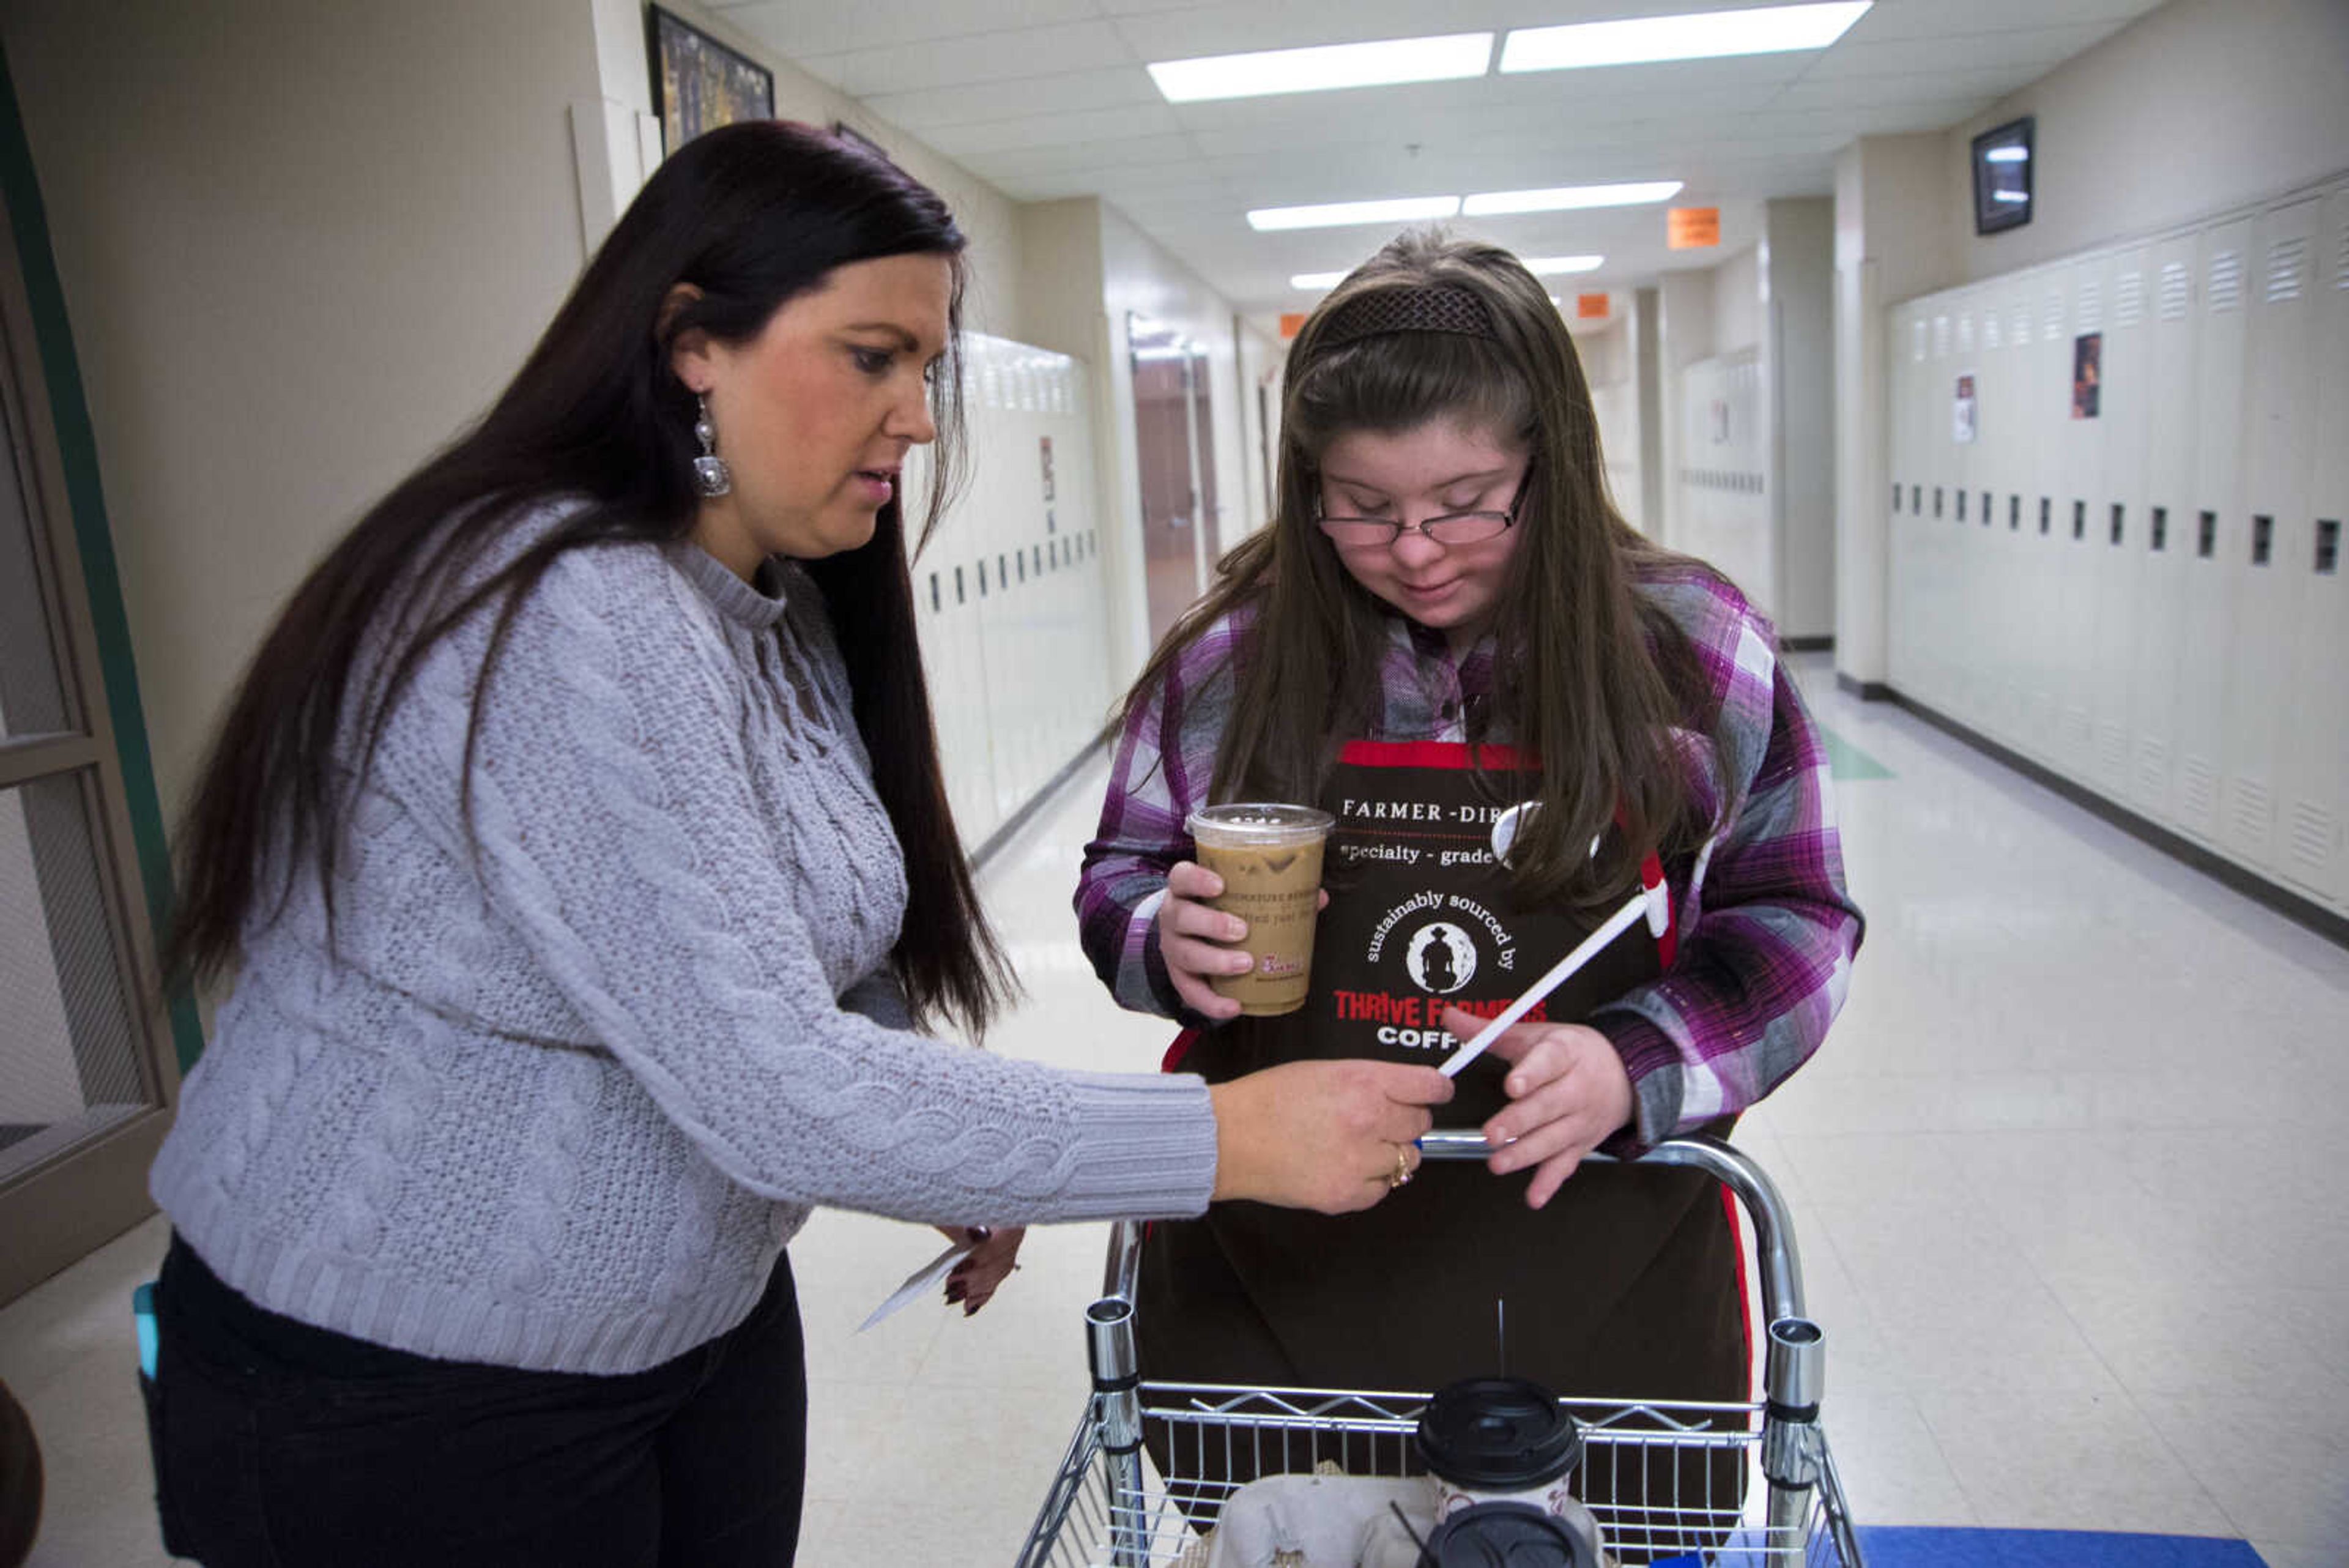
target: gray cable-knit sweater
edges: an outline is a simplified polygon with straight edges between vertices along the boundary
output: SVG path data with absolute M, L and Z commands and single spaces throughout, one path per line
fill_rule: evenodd
M 481 718 L 470 844 L 458 788 L 469 706 L 489 638 L 484 618 L 441 644 L 396 711 L 357 807 L 337 890 L 335 958 L 312 871 L 285 909 L 247 938 L 241 973 L 151 1175 L 151 1191 L 187 1241 L 230 1285 L 275 1313 L 431 1357 L 612 1374 L 650 1367 L 738 1324 L 760 1295 L 777 1253 L 817 1203 L 950 1224 L 1199 1213 L 1214 1182 L 1215 1122 L 1198 1078 L 1065 1073 L 913 1034 L 887 961 L 905 905 L 905 866 L 853 722 L 846 677 L 816 589 L 795 567 L 771 565 L 762 594 L 694 546 L 596 545 L 562 556 L 516 619 Z

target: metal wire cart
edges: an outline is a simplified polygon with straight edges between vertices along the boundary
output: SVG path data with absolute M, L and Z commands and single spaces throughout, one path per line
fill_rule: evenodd
M 1562 1403 L 1585 1429 L 1575 1494 L 1587 1500 L 1623 1492 L 1646 1499 L 1640 1506 L 1591 1505 L 1612 1559 L 1627 1565 L 1692 1554 L 1718 1564 L 1863 1568 L 1851 1519 L 1820 1420 L 1825 1336 L 1807 1316 L 1792 1222 L 1774 1182 L 1745 1153 L 1709 1137 L 1670 1139 L 1641 1157 L 1646 1163 L 1697 1168 L 1720 1179 L 1744 1205 L 1753 1229 L 1767 1333 L 1764 1398 L 1747 1404 L 1633 1403 L 1568 1398 Z M 1155 1563 L 1203 1568 L 1209 1556 L 1191 1521 L 1210 1523 L 1231 1491 L 1232 1457 L 1245 1456 L 1244 1473 L 1338 1471 L 1355 1476 L 1402 1477 L 1425 1394 L 1158 1384 L 1139 1376 L 1133 1324 L 1141 1228 L 1120 1223 L 1111 1236 L 1104 1294 L 1085 1312 L 1094 1392 L 1019 1560 L 1020 1568 L 1134 1568 Z M 1431 1135 L 1423 1153 L 1430 1158 L 1482 1158 L 1485 1145 L 1474 1132 Z M 1174 1473 L 1155 1477 L 1141 1446 L 1144 1420 L 1164 1424 Z M 1760 1472 L 1762 1486 L 1713 1490 L 1724 1452 Z M 1619 1489 L 1609 1480 L 1630 1476 L 1644 1484 Z

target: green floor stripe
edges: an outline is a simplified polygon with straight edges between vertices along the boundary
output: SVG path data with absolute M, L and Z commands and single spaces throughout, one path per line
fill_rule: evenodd
M 1898 775 L 1868 754 L 1847 742 L 1824 724 L 1816 724 L 1816 728 L 1829 760 L 1831 778 L 1837 781 L 1890 779 Z

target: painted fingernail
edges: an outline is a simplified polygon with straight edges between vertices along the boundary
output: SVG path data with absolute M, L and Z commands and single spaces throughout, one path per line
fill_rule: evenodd
M 981 1303 L 976 1301 L 965 1303 L 964 1314 L 966 1317 L 975 1314 Z
M 968 1227 L 967 1234 L 969 1241 L 975 1244 L 984 1242 L 991 1239 L 993 1232 L 990 1227 L 983 1226 Z

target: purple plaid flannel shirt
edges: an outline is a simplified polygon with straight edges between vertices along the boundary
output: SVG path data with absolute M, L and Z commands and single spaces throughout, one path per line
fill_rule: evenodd
M 1596 1011 L 1588 1023 L 1609 1036 L 1625 1062 L 1636 1093 L 1635 1142 L 1641 1147 L 1757 1103 L 1815 1052 L 1844 1000 L 1864 920 L 1847 890 L 1825 753 L 1792 679 L 1775 658 L 1773 629 L 1732 585 L 1711 574 L 1676 567 L 1641 581 L 1638 590 L 1661 604 L 1690 638 L 1721 710 L 1728 777 L 1692 731 L 1681 735 L 1700 814 L 1718 826 L 1695 854 L 1667 867 L 1681 940 L 1670 971 Z M 1121 1006 L 1188 1022 L 1159 952 L 1155 918 L 1170 867 L 1194 853 L 1185 821 L 1206 799 L 1233 692 L 1232 657 L 1242 622 L 1228 617 L 1195 641 L 1122 732 L 1096 837 L 1087 846 L 1075 901 L 1083 948 Z M 1494 654 L 1489 638 L 1456 659 L 1440 636 L 1394 615 L 1381 664 L 1381 709 L 1371 739 L 1464 742 L 1466 710 L 1491 693 Z M 1496 725 L 1485 738 L 1507 742 Z

